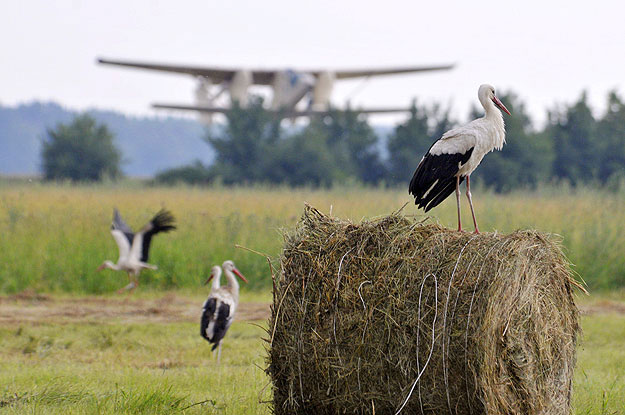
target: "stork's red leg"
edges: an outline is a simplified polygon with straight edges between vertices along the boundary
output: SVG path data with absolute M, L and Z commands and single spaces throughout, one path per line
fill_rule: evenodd
M 131 287 L 131 292 L 135 292 L 134 291 L 139 284 L 138 276 L 136 275 L 133 276 L 133 281 L 134 283 L 132 289 Z
M 470 206 L 474 225 L 475 229 L 475 233 L 479 234 L 480 233 L 478 227 L 476 219 L 472 202 L 472 197 L 470 189 L 470 175 L 467 175 L 466 180 L 467 180 L 466 187 L 466 194 L 469 201 Z
M 131 272 L 128 272 L 127 275 L 129 280 L 129 284 L 122 288 L 120 288 L 116 293 L 121 294 L 125 292 L 130 290 L 131 292 L 135 289 L 138 284 L 138 280 L 136 276 L 131 276 Z
M 458 227 L 458 231 L 462 231 L 461 221 L 460 206 L 460 191 L 459 187 L 460 183 L 460 178 L 458 175 L 456 178 L 456 189 L 457 209 Z
M 128 278 L 129 284 L 124 287 L 121 288 L 117 290 L 117 294 L 121 294 L 125 292 L 125 291 L 129 289 L 128 287 L 131 285 L 132 281 L 131 282 L 131 277 L 129 272 L 127 272 L 127 276 Z

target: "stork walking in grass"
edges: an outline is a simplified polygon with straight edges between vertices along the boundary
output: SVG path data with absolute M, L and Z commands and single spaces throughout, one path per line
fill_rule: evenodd
M 170 211 L 162 209 L 139 231 L 135 234 L 123 220 L 118 210 L 115 207 L 113 215 L 113 220 L 111 228 L 111 233 L 119 248 L 119 258 L 116 264 L 107 259 L 97 270 L 100 271 L 106 268 L 118 271 L 122 270 L 127 272 L 129 280 L 129 284 L 117 291 L 119 293 L 134 289 L 139 285 L 138 276 L 143 269 L 149 269 L 156 270 L 157 266 L 147 263 L 151 241 L 153 236 L 161 232 L 168 232 L 176 228 L 175 224 L 175 220 Z
M 201 334 L 208 342 L 213 344 L 212 351 L 218 348 L 218 352 L 217 361 L 220 362 L 221 348 L 221 343 L 234 318 L 239 298 L 239 285 L 236 278 L 237 276 L 242 280 L 247 283 L 247 279 L 241 274 L 232 261 L 228 260 L 222 264 L 223 271 L 227 280 L 227 285 L 221 288 L 219 281 L 221 274 L 221 270 L 218 266 L 214 266 L 208 279 L 205 284 L 213 279 L 212 289 L 210 294 L 204 305 L 201 320 Z
M 505 129 L 503 116 L 499 110 L 510 113 L 501 101 L 496 97 L 494 88 L 487 84 L 479 86 L 478 97 L 485 111 L 484 116 L 471 122 L 464 126 L 447 131 L 439 140 L 434 143 L 420 162 L 410 182 L 409 191 L 415 198 L 415 204 L 426 212 L 438 205 L 450 195 L 455 190 L 457 202 L 458 230 L 462 231 L 460 212 L 460 184 L 466 179 L 466 194 L 471 210 L 476 234 L 479 230 L 475 216 L 470 188 L 470 176 L 480 163 L 485 155 L 495 149 L 501 150 L 505 141 Z

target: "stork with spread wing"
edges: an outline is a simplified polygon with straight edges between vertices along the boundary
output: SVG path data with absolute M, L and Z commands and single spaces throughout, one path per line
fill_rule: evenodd
M 167 232 L 176 229 L 174 216 L 169 211 L 162 209 L 140 230 L 135 234 L 122 218 L 118 210 L 115 207 L 111 229 L 111 233 L 119 249 L 119 258 L 116 264 L 107 259 L 96 271 L 101 271 L 107 268 L 117 271 L 126 271 L 129 279 L 129 284 L 125 287 L 119 290 L 118 293 L 129 290 L 134 290 L 139 283 L 138 278 L 139 273 L 144 269 L 149 269 L 156 270 L 157 266 L 148 263 L 149 251 L 153 236 L 162 232 Z
M 210 123 L 212 113 L 226 113 L 231 110 L 231 106 L 218 106 L 214 102 L 227 91 L 231 104 L 236 102 L 243 107 L 247 105 L 249 87 L 256 85 L 267 86 L 274 90 L 270 110 L 283 119 L 328 114 L 330 98 L 335 81 L 355 78 L 447 70 L 452 69 L 454 65 L 396 67 L 390 68 L 343 70 L 324 70 L 258 69 L 226 68 L 163 64 L 114 60 L 100 58 L 97 63 L 133 68 L 190 75 L 198 79 L 198 86 L 196 90 L 196 104 L 153 104 L 153 108 L 195 111 L 200 112 L 202 121 Z M 408 112 L 409 108 L 380 108 L 358 109 L 355 112 L 368 114 L 379 113 Z M 297 108 L 298 104 L 307 98 L 309 105 L 304 108 Z

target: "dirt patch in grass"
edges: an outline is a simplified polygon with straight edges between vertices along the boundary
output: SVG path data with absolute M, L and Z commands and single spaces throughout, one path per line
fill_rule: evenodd
M 0 304 L 4 302 L 13 302 L 17 301 L 32 302 L 36 302 L 49 301 L 51 296 L 44 294 L 37 293 L 33 290 L 28 289 L 18 293 L 6 296 L 0 296 Z
M 7 325 L 27 323 L 57 323 L 102 322 L 109 321 L 133 323 L 140 322 L 199 322 L 203 301 L 170 293 L 154 299 L 137 299 L 129 296 L 116 298 L 112 297 L 98 297 L 94 296 L 67 298 L 56 298 L 52 296 L 33 293 L 21 294 L 6 296 L 0 296 L 0 325 Z M 242 302 L 237 310 L 236 321 L 249 321 L 266 320 L 269 316 L 269 303 Z
M 582 315 L 609 314 L 625 314 L 625 303 L 616 301 L 606 300 L 601 300 L 591 304 L 580 305 L 580 310 Z
M 203 303 L 202 299 L 191 298 L 173 293 L 167 293 L 162 296 L 151 299 L 141 299 L 130 296 L 110 297 L 88 296 L 68 298 L 36 293 L 32 290 L 16 294 L 0 296 L 0 325 L 9 325 L 25 323 L 69 323 L 114 321 L 123 322 L 195 322 L 199 320 Z M 625 315 L 625 303 L 611 300 L 601 300 L 579 306 L 582 315 L 611 314 Z M 242 302 L 237 311 L 236 321 L 250 321 L 267 320 L 269 316 L 269 304 L 260 302 Z

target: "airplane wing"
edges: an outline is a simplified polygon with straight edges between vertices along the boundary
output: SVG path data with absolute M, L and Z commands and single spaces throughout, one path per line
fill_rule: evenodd
M 185 74 L 210 78 L 213 82 L 218 83 L 232 80 L 237 71 L 243 68 L 234 69 L 230 68 L 208 67 L 181 65 L 175 65 L 141 62 L 112 60 L 99 58 L 98 63 L 103 64 L 142 69 Z M 317 77 L 324 72 L 330 72 L 334 74 L 337 79 L 345 79 L 363 77 L 409 73 L 447 70 L 452 69 L 455 65 L 441 65 L 437 66 L 421 66 L 349 70 L 331 70 L 327 71 L 317 70 L 308 71 L 304 70 L 297 70 L 296 73 L 310 73 Z M 268 70 L 251 70 L 253 83 L 257 85 L 272 85 L 276 73 L 283 72 L 278 70 Z
M 152 107 L 158 109 L 164 109 L 190 111 L 196 111 L 206 113 L 219 113 L 226 114 L 232 110 L 228 108 L 204 106 L 169 104 L 157 104 L 152 104 Z M 333 110 L 286 110 L 266 110 L 269 112 L 277 115 L 282 118 L 293 118 L 309 116 L 322 116 L 331 114 Z M 367 109 L 349 109 L 351 111 L 362 114 L 372 114 L 395 113 L 410 112 L 411 108 L 371 108 Z
M 441 65 L 439 66 L 424 66 L 404 67 L 388 68 L 357 70 L 338 70 L 334 72 L 337 79 L 345 79 L 363 77 L 386 75 L 410 73 L 420 72 L 435 71 L 448 70 L 452 69 L 455 65 Z
M 201 76 L 209 78 L 214 82 L 219 83 L 231 80 L 239 69 L 234 69 L 214 67 L 205 67 L 182 65 L 174 65 L 140 62 L 111 60 L 102 58 L 98 58 L 97 62 L 101 64 L 112 65 L 141 69 L 145 69 L 165 72 L 186 74 L 194 76 Z M 252 70 L 253 84 L 264 85 L 271 85 L 276 71 L 270 70 Z

